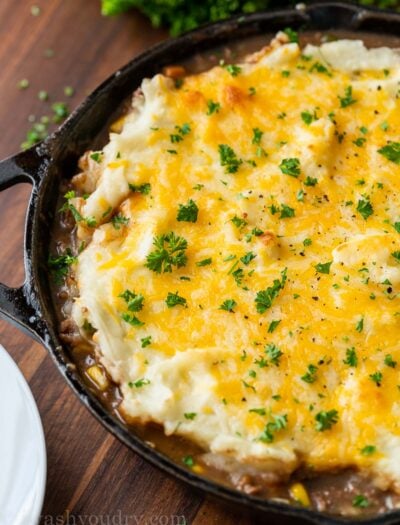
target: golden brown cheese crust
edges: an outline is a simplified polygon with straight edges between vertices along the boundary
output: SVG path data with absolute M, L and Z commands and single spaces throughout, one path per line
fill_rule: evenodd
M 214 452 L 233 456 L 241 461 L 288 473 L 303 463 L 317 470 L 354 466 L 371 471 L 379 484 L 399 488 L 400 476 L 399 386 L 400 244 L 400 146 L 397 142 L 400 116 L 397 94 L 400 76 L 399 59 L 389 50 L 383 55 L 391 67 L 382 71 L 371 59 L 367 69 L 356 70 L 358 47 L 347 42 L 326 50 L 335 62 L 338 51 L 355 55 L 343 70 L 301 51 L 296 44 L 275 46 L 258 55 L 254 63 L 218 68 L 186 78 L 181 89 L 161 75 L 143 83 L 141 99 L 135 99 L 133 112 L 87 172 L 95 174 L 95 190 L 86 201 L 75 200 L 81 214 L 80 236 L 94 235 L 88 247 L 80 254 L 77 269 L 80 296 L 74 305 L 74 318 L 81 327 L 86 319 L 95 327 L 102 360 L 124 395 L 123 408 L 128 417 L 162 423 L 168 433 L 182 433 Z M 182 247 L 170 255 L 179 257 L 170 267 L 153 263 L 175 245 Z M 93 229 L 84 220 L 89 217 L 97 222 Z

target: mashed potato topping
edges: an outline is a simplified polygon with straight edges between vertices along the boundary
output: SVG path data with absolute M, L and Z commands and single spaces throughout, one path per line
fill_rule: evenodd
M 133 99 L 132 108 L 103 150 L 86 155 L 83 172 L 74 178 L 75 188 L 89 197 L 68 196 L 78 211 L 78 237 L 87 242 L 74 268 L 79 290 L 73 309 L 73 317 L 80 328 L 91 323 L 102 363 L 123 393 L 122 410 L 128 419 L 159 422 L 168 434 L 183 434 L 210 451 L 245 463 L 286 474 L 303 465 L 319 471 L 351 466 L 370 472 L 379 486 L 400 491 L 400 297 L 400 102 L 400 59 L 396 52 L 386 48 L 367 50 L 360 41 L 339 41 L 303 49 L 279 35 L 276 41 L 241 65 L 221 65 L 177 83 L 161 74 L 146 80 Z

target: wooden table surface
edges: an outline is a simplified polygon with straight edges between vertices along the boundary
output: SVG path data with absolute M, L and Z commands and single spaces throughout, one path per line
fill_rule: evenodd
M 92 417 L 66 385 L 44 348 L 5 322 L 0 320 L 0 341 L 16 361 L 29 383 L 37 402 L 44 426 L 48 459 L 47 486 L 42 519 L 43 524 L 76 523 L 82 525 L 98 523 L 121 525 L 139 524 L 246 525 L 257 521 L 229 509 L 225 505 L 213 502 L 150 465 L 130 451 L 112 436 Z M 25 0 L 1 0 L 0 9 L 0 158 L 16 153 L 29 127 L 28 117 L 51 114 L 51 102 L 67 101 L 72 109 L 107 76 L 149 46 L 167 36 L 166 32 L 153 29 L 141 15 L 134 13 L 110 19 L 100 16 L 99 0 L 40 0 L 29 2 Z M 23 282 L 22 246 L 24 217 L 30 186 L 22 184 L 0 194 L 0 280 L 13 287 Z M 40 89 L 49 92 L 50 101 L 44 102 L 37 99 Z M 74 87 L 75 95 L 68 99 L 64 94 L 64 86 Z M 22 79 L 29 80 L 29 87 L 23 91 L 16 85 Z M 40 15 L 31 14 L 32 4 L 40 7 Z M 55 56 L 49 57 L 49 48 Z

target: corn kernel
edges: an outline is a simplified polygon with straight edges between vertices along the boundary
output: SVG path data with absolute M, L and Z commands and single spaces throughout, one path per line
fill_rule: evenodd
M 310 499 L 308 493 L 306 489 L 302 483 L 295 483 L 290 487 L 289 491 L 292 498 L 298 503 L 305 507 L 309 507 L 311 504 Z
M 87 373 L 90 378 L 93 382 L 94 381 L 100 390 L 105 390 L 108 386 L 108 382 L 107 378 L 102 371 L 99 366 L 95 365 L 87 369 Z

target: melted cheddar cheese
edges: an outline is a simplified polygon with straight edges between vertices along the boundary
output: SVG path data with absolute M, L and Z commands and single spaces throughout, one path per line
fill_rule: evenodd
M 400 297 L 400 136 L 400 57 L 386 47 L 369 51 L 358 41 L 341 41 L 303 49 L 281 37 L 244 64 L 219 67 L 185 78 L 181 87 L 162 75 L 143 81 L 141 93 L 133 98 L 132 108 L 102 151 L 87 156 L 85 170 L 75 178 L 76 189 L 92 192 L 87 199 L 71 198 L 80 215 L 78 236 L 89 241 L 79 255 L 75 273 L 79 290 L 73 309 L 74 320 L 83 329 L 88 321 L 94 328 L 101 361 L 123 394 L 122 409 L 127 419 L 159 422 L 168 434 L 183 434 L 213 453 L 286 475 L 302 465 L 319 471 L 351 466 L 370 472 L 378 485 L 400 490 Z

